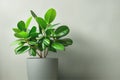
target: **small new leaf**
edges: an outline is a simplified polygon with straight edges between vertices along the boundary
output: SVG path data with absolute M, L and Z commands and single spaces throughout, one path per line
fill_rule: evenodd
M 37 16 L 34 12 L 35 11 L 30 10 L 31 14 L 35 19 Z
M 30 23 L 32 19 L 32 17 L 29 17 L 26 22 L 25 26 L 26 30 L 30 24 Z

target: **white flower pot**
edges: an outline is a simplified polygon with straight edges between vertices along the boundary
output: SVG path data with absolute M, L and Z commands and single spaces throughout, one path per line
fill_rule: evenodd
M 27 61 L 27 66 L 28 80 L 58 80 L 58 59 L 54 58 L 42 58 L 44 59 L 38 58 L 28 58 Z

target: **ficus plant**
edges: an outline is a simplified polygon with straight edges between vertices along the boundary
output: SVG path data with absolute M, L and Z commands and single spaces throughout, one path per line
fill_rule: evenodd
M 30 56 L 37 56 L 37 55 L 41 58 L 46 58 L 46 55 L 47 57 L 49 51 L 56 52 L 58 51 L 56 50 L 65 50 L 65 46 L 66 47 L 70 45 L 72 45 L 73 41 L 69 38 L 64 38 L 70 31 L 71 30 L 67 27 L 69 26 L 63 25 L 58 24 L 60 23 L 54 24 L 51 23 L 55 20 L 56 16 L 56 10 L 52 8 L 51 8 L 45 13 L 44 18 L 37 16 L 31 9 L 30 13 L 31 11 L 31 17 L 28 18 L 26 22 L 22 21 L 22 20 L 17 23 L 17 27 L 15 28 L 13 28 L 14 34 L 14 36 L 18 39 L 12 43 L 18 45 L 14 50 L 16 54 L 21 54 L 27 52 L 25 51 L 29 51 Z M 32 20 L 32 18 L 34 18 L 38 25 L 37 26 L 33 26 L 29 29 L 30 24 Z

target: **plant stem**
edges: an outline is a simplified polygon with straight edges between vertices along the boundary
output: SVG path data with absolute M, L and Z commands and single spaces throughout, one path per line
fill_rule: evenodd
M 48 54 L 48 46 L 45 51 L 45 58 Z
M 45 59 L 45 49 L 43 52 L 43 56 Z
M 36 52 L 39 57 L 42 58 L 42 56 L 41 51 L 37 50 Z

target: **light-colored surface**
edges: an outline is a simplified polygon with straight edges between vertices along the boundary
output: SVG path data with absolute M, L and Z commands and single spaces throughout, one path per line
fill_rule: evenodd
M 120 78 L 120 0 L 0 0 L 0 54 L 0 80 L 27 80 L 26 67 L 26 61 L 27 53 L 23 55 L 18 56 L 14 55 L 13 47 L 10 46 L 10 43 L 15 40 L 11 28 L 15 27 L 18 20 L 25 20 L 28 16 L 29 18 L 30 14 L 29 10 L 34 10 L 37 14 L 42 15 L 43 15 L 46 10 L 51 7 L 55 8 L 56 9 L 58 13 L 57 18 L 55 22 L 59 22 L 64 24 L 68 24 L 70 26 L 71 32 L 69 36 L 74 40 L 74 44 L 68 48 L 67 47 L 66 52 L 58 52 L 62 54 L 59 54 L 51 53 L 50 56 L 54 55 L 59 57 L 60 61 L 59 66 L 60 72 L 60 76 L 61 80 L 63 79 L 68 80 L 78 79 L 79 80 L 111 80 L 119 80 Z

